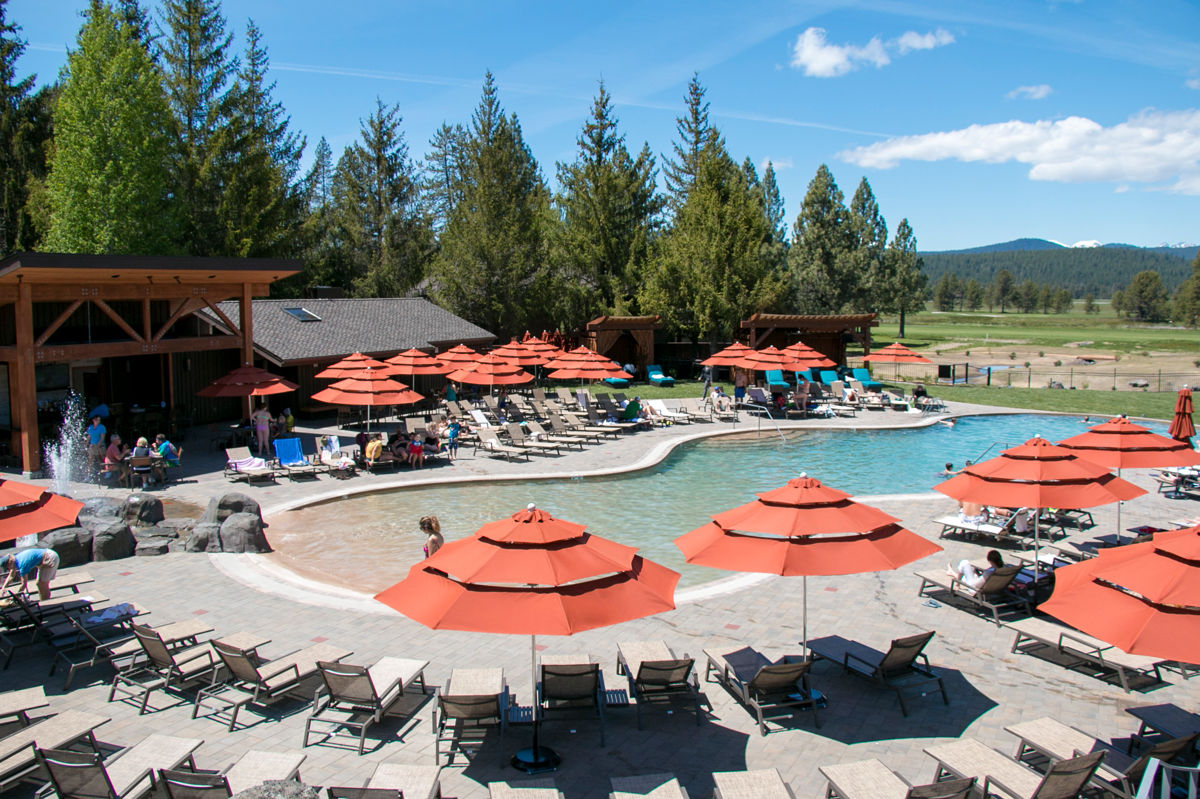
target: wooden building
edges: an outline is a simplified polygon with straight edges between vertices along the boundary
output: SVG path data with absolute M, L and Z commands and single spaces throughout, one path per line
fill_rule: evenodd
M 647 365 L 655 363 L 655 331 L 662 328 L 660 316 L 600 316 L 586 324 L 587 347 L 621 365 L 632 364 L 640 375 Z
M 206 361 L 215 376 L 253 358 L 253 322 L 249 303 L 254 296 L 267 296 L 271 283 L 302 271 L 299 260 L 261 259 L 16 253 L 0 260 L 0 428 L 11 432 L 7 440 L 0 440 L 19 461 L 25 475 L 40 469 L 39 412 L 51 430 L 58 402 L 71 390 L 111 404 L 136 403 L 141 407 L 175 408 L 177 401 L 175 382 L 178 372 L 197 372 L 189 361 Z M 219 328 L 196 316 L 203 309 L 221 321 Z
M 757 349 L 772 345 L 782 349 L 799 340 L 841 365 L 846 364 L 846 345 L 848 341 L 854 341 L 862 345 L 864 354 L 870 353 L 871 339 L 871 328 L 879 325 L 875 314 L 811 315 L 792 315 L 757 313 L 740 323 L 741 329 L 749 331 L 748 346 Z

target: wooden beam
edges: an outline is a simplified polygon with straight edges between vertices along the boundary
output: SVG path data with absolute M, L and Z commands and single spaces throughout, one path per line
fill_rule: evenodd
M 142 302 L 142 341 L 150 341 L 152 332 L 151 325 L 151 301 L 149 297 L 143 297 Z
M 132 339 L 136 342 L 144 343 L 145 341 L 132 327 L 103 300 L 96 298 L 91 301 L 114 322 Z
M 16 359 L 11 390 L 13 417 L 18 433 L 18 442 L 24 476 L 31 476 L 40 469 L 40 446 L 37 422 L 36 389 L 33 331 L 32 294 L 30 285 L 23 284 L 18 287 L 19 294 L 15 311 L 15 341 Z
M 35 339 L 34 346 L 39 347 L 43 346 L 52 334 L 57 331 L 82 304 L 84 300 L 75 300 L 44 330 L 42 334 Z
M 241 336 L 216 336 L 177 338 L 148 343 L 136 341 L 129 341 L 67 345 L 39 348 L 34 351 L 35 363 L 53 363 L 96 358 L 126 357 L 151 354 L 190 352 L 241 348 Z M 0 360 L 11 360 L 16 357 L 15 348 L 0 348 Z
M 178 320 L 196 310 L 204 306 L 204 301 L 194 298 L 190 298 L 180 301 L 168 319 L 150 339 L 154 342 L 160 341 L 163 337 Z
M 201 298 L 205 306 L 212 310 L 217 317 L 223 322 L 232 333 L 240 334 L 240 327 L 232 322 L 228 315 L 215 306 L 208 298 Z
M 241 294 L 239 299 L 240 329 L 242 336 L 242 359 L 244 364 L 253 364 L 253 322 L 252 299 L 252 285 L 243 283 Z

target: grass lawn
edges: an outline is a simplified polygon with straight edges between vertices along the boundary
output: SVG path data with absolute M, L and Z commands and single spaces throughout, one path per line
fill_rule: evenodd
M 1063 390 L 973 386 L 950 386 L 928 385 L 928 393 L 946 400 L 1026 409 L 1110 416 L 1121 414 L 1169 421 L 1172 417 L 1177 394 L 1173 392 L 1160 392 Z

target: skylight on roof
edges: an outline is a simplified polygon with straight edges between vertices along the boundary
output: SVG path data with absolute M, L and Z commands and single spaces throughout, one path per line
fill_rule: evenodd
M 301 307 L 284 307 L 284 311 L 300 321 L 305 322 L 309 322 L 322 321 L 319 316 L 305 308 Z

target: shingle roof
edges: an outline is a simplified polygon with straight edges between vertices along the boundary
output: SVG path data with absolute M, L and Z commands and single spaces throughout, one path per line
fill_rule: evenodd
M 275 364 L 282 365 L 300 361 L 321 361 L 339 358 L 357 351 L 372 355 L 391 354 L 410 348 L 425 349 L 464 342 L 487 343 L 495 339 L 494 334 L 459 317 L 423 298 L 365 298 L 361 299 L 297 299 L 285 300 L 257 299 L 252 301 L 253 333 L 256 351 Z M 305 322 L 286 312 L 284 308 L 305 308 L 321 320 Z M 229 301 L 216 304 L 233 322 L 238 320 L 238 302 Z M 211 311 L 203 308 L 199 313 L 219 327 L 224 327 Z

